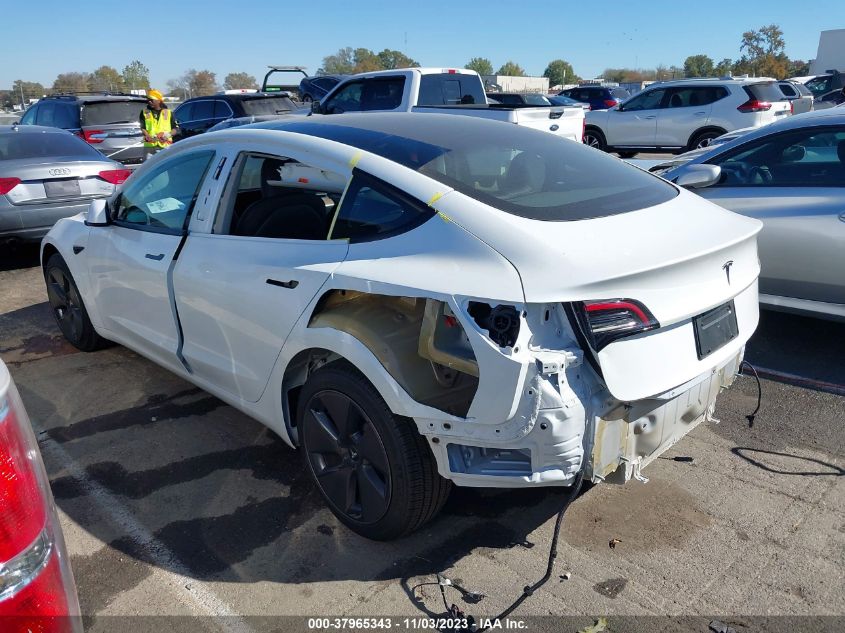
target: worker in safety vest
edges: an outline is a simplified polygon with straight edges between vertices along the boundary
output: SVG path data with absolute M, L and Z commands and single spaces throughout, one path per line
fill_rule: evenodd
M 147 96 L 149 105 L 142 112 L 139 119 L 144 138 L 145 159 L 151 155 L 172 144 L 174 136 L 179 134 L 178 125 L 164 102 L 163 95 L 157 90 L 149 90 Z

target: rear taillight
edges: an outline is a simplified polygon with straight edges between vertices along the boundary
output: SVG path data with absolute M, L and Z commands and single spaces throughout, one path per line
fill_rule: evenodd
M 99 177 L 114 185 L 122 184 L 130 176 L 132 172 L 126 169 L 116 169 L 114 170 L 106 170 L 98 172 Z
M 613 106 L 617 105 L 617 101 L 612 99 L 607 99 L 603 102 L 605 106 L 605 107 L 610 108 L 615 107 Z
M 586 133 L 586 118 L 585 115 L 582 119 L 582 142 Z
M 794 103 L 793 101 L 789 101 L 790 110 L 790 114 L 794 114 Z
M 84 139 L 90 144 L 95 144 L 102 143 L 105 139 L 105 133 L 101 130 L 85 130 L 83 134 L 84 134 Z
M 8 177 L 6 178 L 0 178 L 0 195 L 4 195 L 8 193 L 22 181 L 18 178 Z
M 639 302 L 631 299 L 611 299 L 598 301 L 586 301 L 576 305 L 576 312 L 584 330 L 584 334 L 589 338 L 592 347 L 597 352 L 616 340 L 658 328 L 659 323 L 645 306 Z
M 771 102 L 761 101 L 753 98 L 737 107 L 738 111 L 745 113 L 757 112 L 770 110 L 772 106 Z
M 77 598 L 39 451 L 26 414 L 5 367 L 0 362 L 0 624 L 1 631 L 36 631 L 46 633 L 63 633 L 81 630 Z

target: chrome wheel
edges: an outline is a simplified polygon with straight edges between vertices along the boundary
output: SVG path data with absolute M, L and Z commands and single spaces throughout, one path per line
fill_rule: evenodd
M 588 133 L 584 135 L 583 140 L 584 144 L 594 148 L 601 149 L 602 145 L 600 140 L 595 136 Z
M 47 290 L 49 302 L 62 333 L 72 342 L 78 341 L 82 338 L 84 323 L 83 319 L 82 304 L 74 284 L 60 268 L 50 268 L 47 277 Z
M 387 452 L 375 426 L 360 406 L 345 394 L 325 389 L 313 395 L 307 404 L 301 430 L 307 460 L 323 493 L 336 510 L 357 523 L 366 524 L 375 523 L 388 512 L 391 494 L 391 481 Z

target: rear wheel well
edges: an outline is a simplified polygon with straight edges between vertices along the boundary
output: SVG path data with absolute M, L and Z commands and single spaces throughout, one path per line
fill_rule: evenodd
M 701 136 L 707 134 L 715 133 L 715 136 L 719 136 L 728 132 L 724 129 L 717 126 L 705 126 L 695 131 L 689 138 L 687 148 L 694 148 L 696 140 Z

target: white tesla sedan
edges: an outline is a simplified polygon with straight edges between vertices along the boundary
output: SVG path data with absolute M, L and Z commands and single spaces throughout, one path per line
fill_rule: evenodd
M 59 221 L 43 242 L 42 259 L 50 302 L 63 334 L 81 350 L 94 350 L 109 340 L 125 345 L 258 419 L 300 451 L 331 511 L 356 532 L 374 539 L 394 538 L 418 528 L 441 508 L 452 483 L 467 486 L 518 487 L 571 484 L 580 472 L 593 481 L 643 479 L 641 469 L 712 413 L 719 390 L 731 384 L 758 318 L 756 235 L 762 226 L 596 150 L 518 126 L 463 117 L 398 113 L 299 118 L 222 131 L 182 142 L 145 163 L 108 201 L 93 202 L 87 215 Z

